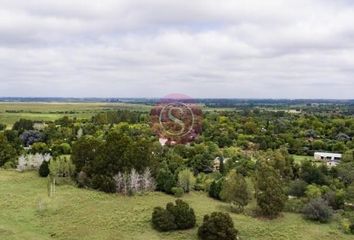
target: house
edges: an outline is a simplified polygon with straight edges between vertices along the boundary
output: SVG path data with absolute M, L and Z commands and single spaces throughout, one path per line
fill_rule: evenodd
M 342 154 L 337 153 L 319 152 L 315 152 L 314 155 L 314 159 L 317 161 L 322 161 L 326 163 L 329 167 L 335 166 L 340 162 L 342 158 Z
M 224 158 L 224 159 L 221 157 L 216 157 L 213 162 L 213 172 L 221 171 L 220 170 L 220 168 L 221 162 L 225 163 L 230 159 L 228 158 Z

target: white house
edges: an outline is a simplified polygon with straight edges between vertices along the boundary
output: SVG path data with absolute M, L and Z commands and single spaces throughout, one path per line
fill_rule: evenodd
M 335 166 L 340 162 L 342 158 L 342 154 L 337 153 L 319 152 L 315 152 L 314 155 L 314 159 L 317 161 L 325 161 L 328 166 Z

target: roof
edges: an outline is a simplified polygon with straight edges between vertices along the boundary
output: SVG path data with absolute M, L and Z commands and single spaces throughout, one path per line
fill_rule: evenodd
M 314 155 L 328 156 L 341 157 L 342 157 L 342 154 L 338 153 L 323 152 L 315 152 Z

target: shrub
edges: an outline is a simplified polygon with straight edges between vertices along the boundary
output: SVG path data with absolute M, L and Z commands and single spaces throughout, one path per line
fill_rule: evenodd
M 176 186 L 176 182 L 175 177 L 170 170 L 163 168 L 158 172 L 158 174 L 156 179 L 157 189 L 157 190 L 165 192 L 171 194 L 172 192 L 172 188 Z
M 345 192 L 341 190 L 339 191 L 330 191 L 325 194 L 324 194 L 323 198 L 327 201 L 329 206 L 333 208 L 334 210 L 343 209 L 345 205 Z
M 173 193 L 175 197 L 179 198 L 183 196 L 184 192 L 183 188 L 179 187 L 176 187 L 172 188 L 172 193 Z
M 220 192 L 221 192 L 224 180 L 223 178 L 222 178 L 218 180 L 214 180 L 211 184 L 209 189 L 209 193 L 208 191 L 210 197 L 215 198 L 213 199 L 221 200 Z
M 162 232 L 175 230 L 177 228 L 174 217 L 170 212 L 160 207 L 156 207 L 153 212 L 152 217 L 152 223 L 155 229 Z
M 320 223 L 325 223 L 329 221 L 333 214 L 333 211 L 331 207 L 329 207 L 327 202 L 321 198 L 317 198 L 312 200 L 304 207 L 303 212 L 305 218 L 310 220 L 317 221 L 322 222 Z
M 296 179 L 295 181 L 291 182 L 289 186 L 288 195 L 299 197 L 301 197 L 305 196 L 306 186 L 307 188 L 307 183 L 304 181 L 300 179 Z
M 172 203 L 167 204 L 166 209 L 170 212 L 171 212 L 175 219 L 175 224 L 177 225 L 177 229 L 181 229 L 181 230 L 193 228 L 195 226 L 196 222 L 196 217 L 193 209 L 185 202 L 179 199 L 175 201 L 176 205 L 172 205 L 174 204 Z
M 43 161 L 41 165 L 40 166 L 39 171 L 39 175 L 42 177 L 46 177 L 48 176 L 50 172 L 49 167 L 49 161 Z
M 190 170 L 186 169 L 179 172 L 178 177 L 178 185 L 183 188 L 186 193 L 190 192 L 193 189 L 196 182 L 196 180 L 193 174 Z
M 350 223 L 349 230 L 350 228 L 350 233 L 353 234 L 354 234 L 354 223 L 352 223 L 351 225 Z
M 288 199 L 285 204 L 284 211 L 288 212 L 297 213 L 301 213 L 304 207 L 304 203 L 302 199 L 291 198 L 293 199 Z
M 87 186 L 88 184 L 89 179 L 88 178 L 87 174 L 83 171 L 80 171 L 80 172 L 77 177 L 77 179 L 78 187 L 82 188 Z
M 96 189 L 103 191 L 107 193 L 112 193 L 116 192 L 116 185 L 114 179 L 113 179 L 110 177 L 103 175 L 95 175 L 92 179 L 92 186 L 95 190 Z
M 238 231 L 234 228 L 234 225 L 232 220 L 229 214 L 219 212 L 215 212 L 210 215 L 211 216 L 207 215 L 205 216 L 203 222 L 198 231 L 198 235 L 201 240 L 236 240 L 237 238 Z
M 196 217 L 194 211 L 187 203 L 183 201 L 178 199 L 175 205 L 172 203 L 168 203 L 165 210 L 160 207 L 156 207 L 152 215 L 152 223 L 155 229 L 162 231 L 180 230 L 189 229 L 194 227 L 196 223 Z

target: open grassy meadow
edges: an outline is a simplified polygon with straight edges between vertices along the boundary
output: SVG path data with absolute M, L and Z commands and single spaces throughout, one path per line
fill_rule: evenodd
M 75 117 L 79 119 L 87 119 L 99 112 L 115 110 L 119 109 L 122 110 L 127 109 L 131 110 L 148 111 L 150 110 L 150 106 L 141 104 L 119 103 L 59 103 L 55 102 L 35 103 L 16 102 L 6 103 L 2 102 L 0 105 L 0 123 L 4 123 L 10 127 L 17 121 L 21 118 L 32 120 L 54 121 L 59 118 L 64 116 Z
M 192 230 L 169 233 L 159 233 L 152 229 L 150 222 L 150 217 L 154 206 L 164 206 L 168 201 L 173 201 L 174 197 L 159 193 L 153 193 L 143 196 L 127 197 L 82 189 L 67 185 L 58 187 L 56 196 L 50 199 L 47 196 L 46 179 L 39 178 L 35 172 L 18 173 L 12 170 L 0 170 L 0 240 L 45 240 L 49 239 L 72 240 L 156 240 L 196 240 L 197 228 Z M 275 220 L 256 219 L 243 215 L 231 214 L 236 227 L 240 231 L 241 239 L 260 240 L 344 240 L 354 239 L 352 236 L 342 234 L 335 222 L 331 224 L 319 224 L 303 220 L 298 214 L 287 214 Z M 216 211 L 228 211 L 227 205 L 209 198 L 203 193 L 192 193 L 182 198 L 194 208 L 197 215 L 197 222 L 200 226 L 203 215 Z

